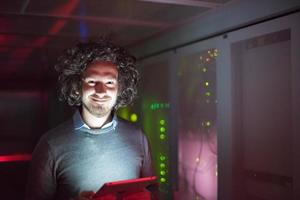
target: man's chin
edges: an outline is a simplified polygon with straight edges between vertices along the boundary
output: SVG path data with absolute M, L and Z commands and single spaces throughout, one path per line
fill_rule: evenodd
M 90 114 L 94 116 L 99 118 L 102 117 L 109 115 L 111 112 L 113 110 L 107 107 L 101 106 L 91 106 L 83 105 L 88 111 Z
M 110 114 L 110 112 L 104 112 L 100 113 L 91 113 L 92 115 L 98 118 L 100 118 L 106 116 Z
M 92 109 L 90 112 L 93 116 L 98 117 L 98 118 L 106 116 L 111 113 L 111 110 L 107 108 L 99 108 L 101 109 L 97 108 L 99 109 Z

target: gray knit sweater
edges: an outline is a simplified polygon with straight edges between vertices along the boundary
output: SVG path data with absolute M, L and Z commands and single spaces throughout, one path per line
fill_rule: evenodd
M 59 199 L 67 200 L 77 197 L 80 192 L 85 191 L 97 191 L 104 183 L 153 175 L 150 152 L 147 140 L 142 131 L 132 124 L 120 119 L 115 116 L 110 126 L 103 129 L 88 129 L 83 127 L 77 128 L 72 119 L 53 129 L 43 136 L 34 150 L 27 189 L 26 199 L 34 200 Z

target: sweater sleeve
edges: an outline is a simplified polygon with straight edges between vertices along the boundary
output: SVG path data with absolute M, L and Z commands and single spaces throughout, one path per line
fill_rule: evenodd
M 49 145 L 45 140 L 40 140 L 33 153 L 29 172 L 28 182 L 26 190 L 26 200 L 47 200 L 54 199 L 56 188 L 56 180 L 55 165 L 52 152 Z
M 141 177 L 146 177 L 155 175 L 154 174 L 154 172 L 152 162 L 151 150 L 147 138 L 143 132 L 141 135 L 141 143 L 143 151 L 143 160 L 141 173 Z

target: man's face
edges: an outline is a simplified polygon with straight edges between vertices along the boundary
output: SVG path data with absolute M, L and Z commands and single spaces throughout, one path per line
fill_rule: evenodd
M 117 66 L 110 62 L 101 61 L 97 61 L 88 65 L 87 69 L 83 73 L 82 98 L 82 109 L 86 110 L 93 115 L 97 117 L 101 117 L 105 116 L 110 113 L 115 105 L 117 100 L 118 90 L 118 73 Z

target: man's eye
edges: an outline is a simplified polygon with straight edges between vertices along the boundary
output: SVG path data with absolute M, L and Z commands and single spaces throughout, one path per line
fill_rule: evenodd
M 91 85 L 94 85 L 96 82 L 92 80 L 88 80 L 87 83 Z
M 113 81 L 107 81 L 106 84 L 108 85 L 112 85 L 116 83 Z

